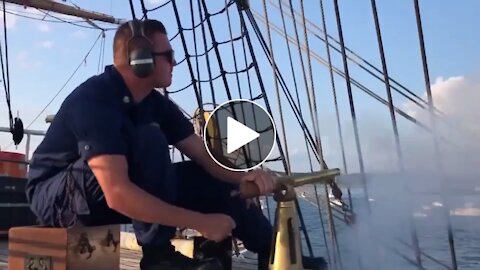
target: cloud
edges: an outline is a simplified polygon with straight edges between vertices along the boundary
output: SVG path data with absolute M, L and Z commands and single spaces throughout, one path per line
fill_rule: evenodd
M 68 47 L 63 47 L 62 49 L 61 47 L 61 52 L 63 56 L 70 56 L 74 54 L 75 50 L 75 49 Z
M 146 1 L 146 7 L 148 8 L 152 8 L 157 7 L 164 4 L 165 3 L 169 1 L 167 0 L 150 0 Z
M 24 51 L 19 51 L 16 56 L 16 60 L 17 60 L 14 64 L 23 69 L 27 69 L 29 70 L 38 68 L 43 64 L 38 60 L 32 59 L 30 54 L 28 51 L 22 50 Z
M 28 52 L 26 51 L 19 51 L 17 54 L 17 60 L 20 61 L 24 61 L 28 59 Z
M 289 152 L 290 156 L 294 157 L 292 156 L 297 156 L 302 153 L 301 150 L 299 147 L 292 147 L 294 148 L 290 149 L 290 154 Z M 303 153 L 306 154 L 304 151 Z
M 38 45 L 39 47 L 49 49 L 47 48 L 52 48 L 54 44 L 54 42 L 49 40 L 45 40 L 47 41 L 44 41 L 37 43 L 37 47 Z
M 398 240 L 411 244 L 409 219 L 413 217 L 422 248 L 427 253 L 433 253 L 435 249 L 425 244 L 427 236 L 435 238 L 437 245 L 449 245 L 438 237 L 445 233 L 445 213 L 453 215 L 479 215 L 480 207 L 478 181 L 480 174 L 477 169 L 480 159 L 480 108 L 477 103 L 480 99 L 480 81 L 474 76 L 454 76 L 445 78 L 441 77 L 435 79 L 431 87 L 434 104 L 445 115 L 436 121 L 436 135 L 438 139 L 439 153 L 434 152 L 433 136 L 420 127 L 402 124 L 405 120 L 399 120 L 399 132 L 406 172 L 401 175 L 397 161 L 391 121 L 381 121 L 379 116 L 364 114 L 358 115 L 361 143 L 366 171 L 366 179 L 372 213 L 367 213 L 363 207 L 356 207 L 357 221 L 352 230 L 342 231 L 341 237 L 348 239 L 344 243 L 351 245 L 353 250 L 357 250 L 365 268 L 370 270 L 369 264 L 378 261 L 381 267 L 391 269 L 404 269 L 399 265 L 405 265 L 393 253 L 378 255 L 386 245 L 397 250 L 402 250 L 403 246 Z M 354 140 L 350 122 L 345 131 L 345 142 L 350 168 L 350 173 L 358 171 Z M 405 103 L 402 107 L 419 121 L 430 127 L 430 117 L 427 111 L 412 103 Z M 356 183 L 356 187 L 363 186 L 359 175 L 341 176 L 341 183 Z M 477 226 L 468 228 L 453 223 L 454 228 L 460 226 L 469 233 L 477 233 Z M 448 250 L 444 253 L 438 253 L 437 258 L 448 257 Z M 428 223 L 428 230 L 417 224 L 426 224 Z M 465 252 L 473 252 L 473 249 L 466 248 Z M 335 160 L 339 159 L 339 154 L 335 153 Z M 422 95 L 426 101 L 426 92 Z
M 72 36 L 78 39 L 84 39 L 88 37 L 88 35 L 85 31 L 81 30 L 76 30 L 76 31 L 72 33 Z
M 442 153 L 442 160 L 446 165 L 444 170 L 452 172 L 460 172 L 460 171 L 472 173 L 471 169 L 475 162 L 480 162 L 479 154 L 480 147 L 480 143 L 478 139 L 480 136 L 480 107 L 478 107 L 478 100 L 480 100 L 480 81 L 472 77 L 458 76 L 447 78 L 439 77 L 431 87 L 433 101 L 435 105 L 444 115 L 436 120 L 436 124 L 437 135 L 440 139 L 439 143 Z M 432 142 L 432 137 L 424 132 L 420 134 L 418 129 L 416 133 L 409 134 L 405 141 L 411 145 L 407 148 L 409 156 L 416 161 L 420 162 L 420 159 L 425 159 L 433 151 L 425 148 L 431 148 Z M 430 116 L 428 112 L 418 107 L 414 108 L 412 104 L 406 104 L 406 106 L 415 117 L 430 127 Z M 421 162 L 427 165 L 432 162 Z M 424 96 L 426 100 L 426 94 Z
M 42 32 L 49 32 L 51 29 L 51 27 L 48 23 L 44 22 L 43 22 L 39 24 L 38 23 L 37 28 Z
M 470 169 L 476 162 L 480 163 L 480 122 L 480 107 L 476 106 L 480 98 L 480 81 L 473 76 L 455 76 L 446 78 L 440 77 L 434 80 L 431 89 L 435 107 L 442 112 L 443 116 L 437 118 L 436 133 L 440 147 L 443 164 L 449 164 L 443 168 L 447 172 L 464 172 L 475 173 Z M 367 172 L 393 172 L 398 171 L 398 160 L 396 152 L 392 125 L 388 117 L 388 108 L 384 112 L 385 116 L 379 116 L 377 112 L 358 111 L 357 115 L 360 139 L 365 167 Z M 410 171 L 434 172 L 436 168 L 432 133 L 417 125 L 413 125 L 397 114 L 397 120 L 401 147 L 406 168 Z M 351 120 L 344 120 L 342 125 L 346 155 L 349 172 L 359 172 L 359 167 L 355 139 Z M 336 128 L 324 130 L 323 141 L 327 164 L 343 167 Z M 428 111 L 411 102 L 399 106 L 422 124 L 431 129 L 430 116 Z M 336 127 L 334 120 L 325 120 L 326 126 Z M 422 97 L 427 100 L 425 92 Z M 334 119 L 334 115 L 328 118 Z

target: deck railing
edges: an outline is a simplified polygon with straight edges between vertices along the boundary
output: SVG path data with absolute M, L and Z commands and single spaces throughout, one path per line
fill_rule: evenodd
M 26 136 L 25 153 L 25 161 L 27 161 L 28 162 L 30 158 L 30 150 L 31 140 L 31 136 L 45 136 L 46 132 L 45 131 L 37 130 L 26 129 L 25 128 L 24 133 Z M 6 127 L 0 127 L 0 132 L 6 133 L 10 133 L 10 128 Z M 6 149 L 0 149 L 0 151 L 6 151 Z

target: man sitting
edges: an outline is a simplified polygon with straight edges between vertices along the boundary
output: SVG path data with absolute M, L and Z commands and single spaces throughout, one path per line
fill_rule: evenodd
M 262 194 L 272 193 L 273 178 L 262 170 L 245 173 L 226 170 L 216 164 L 207 153 L 202 140 L 194 133 L 192 125 L 184 116 L 176 105 L 153 88 L 167 87 L 171 84 L 174 61 L 173 52 L 163 24 L 155 19 L 143 22 L 131 21 L 120 26 L 115 34 L 113 52 L 114 66 L 107 66 L 102 74 L 90 78 L 77 87 L 64 101 L 42 142 L 33 155 L 28 178 L 27 195 L 33 211 L 44 226 L 68 227 L 76 224 L 89 225 L 132 223 L 137 238 L 144 251 L 140 269 L 216 269 L 212 260 L 194 260 L 177 254 L 170 242 L 177 228 L 190 228 L 196 230 L 209 240 L 220 241 L 231 235 L 243 241 L 247 249 L 259 253 L 261 257 L 268 257 L 272 229 L 269 222 L 257 207 L 247 207 L 246 202 L 229 196 L 231 190 L 236 188 L 241 181 L 252 181 L 257 184 Z M 172 164 L 169 154 L 169 145 L 173 145 L 193 161 Z

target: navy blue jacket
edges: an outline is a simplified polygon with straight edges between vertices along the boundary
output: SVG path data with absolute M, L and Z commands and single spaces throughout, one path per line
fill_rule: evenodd
M 193 126 L 176 105 L 158 91 L 154 91 L 139 104 L 135 104 L 132 96 L 119 72 L 112 66 L 107 66 L 102 74 L 90 78 L 80 85 L 65 99 L 50 126 L 43 140 L 33 154 L 29 171 L 26 191 L 28 200 L 37 211 L 47 211 L 48 207 L 53 207 L 54 202 L 34 200 L 36 189 L 42 192 L 57 192 L 62 181 L 57 181 L 65 176 L 65 172 L 70 165 L 79 161 L 85 161 L 94 156 L 105 154 L 117 154 L 124 155 L 128 158 L 131 144 L 130 135 L 137 125 L 157 123 L 163 132 L 169 144 L 173 145 L 194 133 Z M 77 210 L 83 214 L 88 214 L 87 205 L 80 205 Z M 46 199 L 50 196 L 40 196 Z M 36 188 L 43 185 L 45 188 Z

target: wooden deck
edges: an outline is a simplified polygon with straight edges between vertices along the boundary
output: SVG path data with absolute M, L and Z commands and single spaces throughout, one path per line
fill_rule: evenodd
M 121 251 L 121 263 L 120 270 L 139 270 L 139 261 L 141 257 L 141 252 L 133 250 L 122 248 Z M 233 269 L 238 270 L 251 270 L 256 269 L 256 263 L 254 260 L 246 259 L 241 260 L 241 259 L 234 256 L 233 259 Z M 0 270 L 8 270 L 8 255 L 7 240 L 0 240 Z

